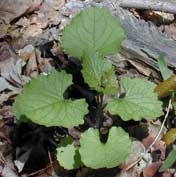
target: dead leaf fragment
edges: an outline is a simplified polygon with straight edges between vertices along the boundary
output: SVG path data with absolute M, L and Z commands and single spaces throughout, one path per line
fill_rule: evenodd
M 25 61 L 27 61 L 30 57 L 34 51 L 34 47 L 33 46 L 29 44 L 30 45 L 25 46 L 24 48 L 19 50 L 18 52 L 20 57 Z
M 150 154 L 149 153 L 145 153 L 145 148 L 143 144 L 141 142 L 137 141 L 133 141 L 133 151 L 129 156 L 125 162 L 121 166 L 120 164 L 120 168 L 122 168 L 122 170 L 119 175 L 115 176 L 118 177 L 139 177 L 141 174 L 143 170 L 147 165 L 152 163 L 152 158 Z
M 154 177 L 162 163 L 163 162 L 155 162 L 149 165 L 143 169 L 143 177 Z
M 37 9 L 33 7 L 37 7 L 36 6 L 41 4 L 42 0 L 30 0 L 26 1 L 22 0 L 1 0 L 0 3 L 0 19 L 4 20 L 6 23 L 7 24 L 8 24 L 16 18 L 21 16 L 30 12 L 33 12 L 31 11 Z
M 167 145 L 169 145 L 175 142 L 176 138 L 176 128 L 172 128 L 164 135 L 163 140 L 166 144 Z
M 169 95 L 170 93 L 171 92 L 175 90 L 176 90 L 176 75 L 173 75 L 167 79 L 159 84 L 154 90 L 154 92 L 155 92 L 157 93 L 159 97 L 164 97 Z

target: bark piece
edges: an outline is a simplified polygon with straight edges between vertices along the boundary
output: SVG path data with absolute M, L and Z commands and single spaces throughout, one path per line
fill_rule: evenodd
M 160 11 L 170 13 L 176 14 L 176 2 L 175 2 L 171 0 L 166 1 L 166 0 L 162 1 L 164 0 L 147 0 L 143 1 L 139 0 L 123 0 L 121 4 L 120 5 L 121 7 L 128 8 L 134 8 L 148 10 Z

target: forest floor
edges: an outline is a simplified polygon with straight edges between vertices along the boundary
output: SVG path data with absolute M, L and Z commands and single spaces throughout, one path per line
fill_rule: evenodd
M 165 115 L 154 121 L 143 121 L 137 122 L 131 121 L 120 124 L 136 139 L 133 145 L 136 150 L 126 164 L 110 169 L 105 169 L 93 170 L 83 167 L 76 170 L 64 170 L 59 164 L 56 158 L 56 152 L 57 142 L 68 133 L 74 136 L 80 135 L 79 129 L 73 128 L 68 130 L 58 127 L 51 127 L 49 128 L 32 123 L 17 123 L 16 118 L 12 110 L 12 105 L 17 95 L 21 93 L 25 84 L 42 73 L 47 73 L 54 69 L 59 70 L 63 68 L 70 70 L 74 70 L 75 75 L 79 75 L 79 67 L 72 61 L 71 57 L 65 54 L 60 44 L 60 37 L 65 26 L 79 9 L 78 6 L 74 10 L 74 0 L 1 0 L 0 3 L 0 175 L 4 177 L 24 177 L 33 176 L 42 177 L 57 176 L 70 177 L 74 176 L 79 177 L 135 177 L 140 176 L 149 177 L 153 177 L 157 176 L 166 177 L 176 176 L 176 171 L 174 167 L 162 173 L 157 172 L 170 151 L 176 139 L 171 142 L 168 146 L 163 139 L 164 134 L 171 129 L 176 127 L 175 111 L 171 109 L 167 118 L 165 125 L 162 127 L 162 123 Z M 145 78 L 157 84 L 162 81 L 160 70 L 146 62 L 142 62 L 142 60 L 133 60 L 133 56 L 128 58 L 122 54 L 111 56 L 111 60 L 116 68 L 116 72 L 122 76 L 128 76 L 141 78 Z M 133 8 L 128 10 L 138 21 L 142 20 L 155 26 L 159 33 L 163 33 L 176 42 L 176 19 L 174 15 L 162 12 L 158 12 L 150 10 L 137 10 Z M 136 156 L 143 152 L 152 144 L 161 129 L 163 127 L 160 135 L 151 149 L 146 155 L 150 159 L 150 163 L 143 161 L 136 161 Z M 174 62 L 169 63 L 166 58 L 170 68 L 174 73 L 175 69 Z M 165 98 L 166 105 L 163 112 L 166 114 L 168 105 L 168 98 Z M 76 97 L 80 94 L 80 90 L 77 90 L 72 93 Z M 82 1 L 76 0 L 80 6 L 80 9 L 85 7 L 81 6 Z M 126 171 L 126 167 L 132 166 Z M 172 137 L 176 137 L 175 133 Z M 100 2 L 94 1 L 98 4 Z

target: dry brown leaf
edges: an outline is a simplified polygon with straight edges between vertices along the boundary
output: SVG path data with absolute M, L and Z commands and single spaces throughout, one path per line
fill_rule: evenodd
M 52 25 L 56 26 L 60 24 L 61 19 L 60 15 L 60 11 L 59 11 L 61 8 L 65 3 L 65 1 L 63 0 L 47 0 L 43 2 L 39 10 L 34 15 L 30 16 L 29 21 L 29 23 L 27 27 L 25 22 L 25 24 L 23 25 L 22 23 L 21 25 L 26 26 L 26 27 L 21 30 L 21 32 L 23 35 L 23 37 L 27 39 L 33 37 L 38 37 L 43 34 L 46 30 L 46 28 L 51 26 Z M 57 35 L 58 37 L 58 34 Z M 49 40 L 49 37 L 48 38 Z
M 173 172 L 169 170 L 165 172 L 162 174 L 162 177 L 173 177 Z
M 159 84 L 158 84 L 154 90 L 158 95 L 160 97 L 164 97 L 169 95 L 172 91 L 176 90 L 176 75 L 172 75 L 172 76 L 165 80 Z
M 36 78 L 38 75 L 39 74 L 38 69 L 36 57 L 36 53 L 34 48 L 33 52 L 32 52 L 30 57 L 26 66 L 25 73 L 26 75 L 32 78 Z
M 53 66 L 51 64 L 53 59 L 49 58 L 42 58 L 41 56 L 41 52 L 37 49 L 34 51 L 36 52 L 36 56 L 38 65 L 38 68 L 41 73 L 44 72 L 42 73 L 47 73 L 53 69 Z
M 176 23 L 175 22 L 169 25 L 162 26 L 158 29 L 168 35 L 169 37 L 174 39 L 175 41 L 176 39 Z
M 151 164 L 143 169 L 143 177 L 155 177 L 155 175 L 157 172 L 162 163 L 163 162 L 155 162 Z
M 120 165 L 120 168 L 122 168 L 121 172 L 115 177 L 139 177 L 141 174 L 144 168 L 149 164 L 151 164 L 152 160 L 152 158 L 150 154 L 148 153 L 145 153 L 145 149 L 144 145 L 141 142 L 137 141 L 133 141 L 133 152 L 129 155 L 128 159 L 124 163 Z M 142 155 L 145 159 L 144 161 L 143 157 L 141 160 Z M 145 154 L 144 156 L 144 152 Z
M 0 3 L 0 19 L 3 19 L 6 23 L 7 24 L 8 24 L 13 20 L 18 17 L 22 16 L 23 14 L 31 12 L 31 11 L 36 9 L 36 6 L 39 6 L 41 4 L 42 0 L 26 0 L 28 1 L 20 0 L 1 0 Z

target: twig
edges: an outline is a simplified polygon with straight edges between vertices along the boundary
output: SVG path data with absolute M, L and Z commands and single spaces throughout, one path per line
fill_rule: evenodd
M 134 161 L 124 169 L 127 171 L 130 170 L 132 168 L 138 163 L 141 161 L 142 157 L 143 156 L 140 157 L 136 160 Z
M 33 176 L 42 172 L 48 169 L 49 168 L 51 168 L 51 165 L 50 165 L 46 166 L 46 167 L 32 173 L 26 175 L 29 176 Z
M 50 151 L 48 149 L 48 155 L 50 163 L 50 164 L 52 171 L 55 171 L 53 165 L 53 161 L 52 160 Z
M 167 0 L 164 1 L 160 0 L 147 0 L 143 1 L 139 0 L 122 0 L 122 2 L 120 4 L 121 7 L 126 8 L 135 8 L 140 9 L 151 10 L 165 12 L 169 13 L 176 14 L 176 2 Z
M 171 99 L 170 98 L 169 103 L 167 109 L 167 111 L 165 115 L 164 120 L 159 131 L 157 135 L 152 143 L 153 144 L 149 144 L 151 145 L 147 148 L 146 152 L 147 152 L 151 149 L 158 139 L 164 127 L 166 121 L 168 117 L 170 109 L 171 109 L 172 105 L 171 103 L 172 103 Z
M 169 114 L 170 108 L 171 110 L 172 104 L 171 105 L 172 101 L 170 98 L 169 103 L 167 109 L 167 111 L 165 115 L 164 120 L 158 133 L 154 140 L 143 154 L 147 153 L 152 147 L 156 142 L 158 139 L 163 129 L 165 123 Z M 132 168 L 143 159 L 144 155 L 141 155 L 138 159 L 134 161 L 124 169 L 128 170 Z

